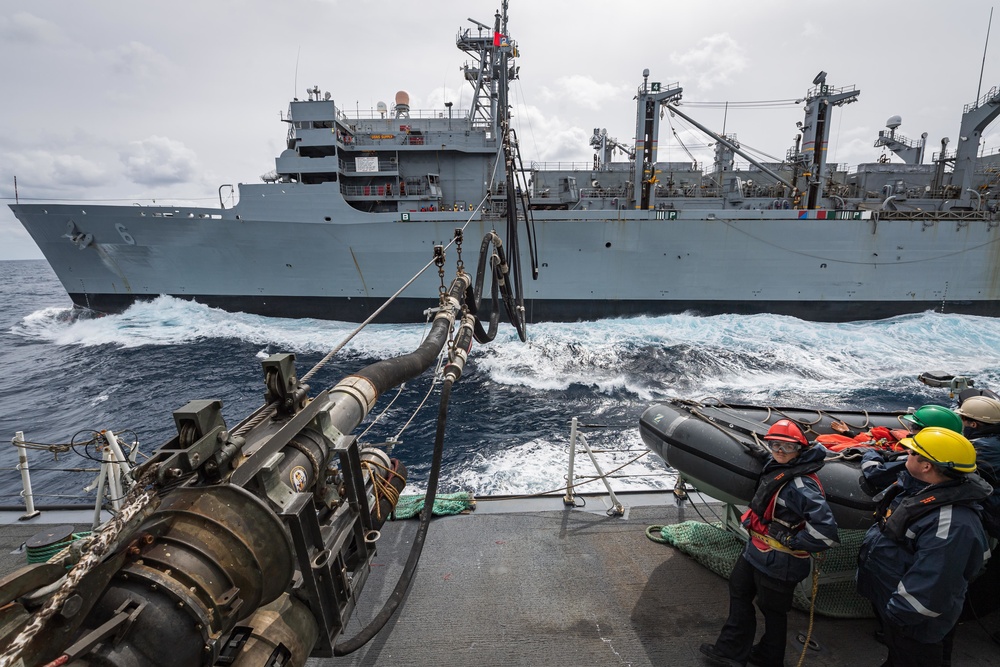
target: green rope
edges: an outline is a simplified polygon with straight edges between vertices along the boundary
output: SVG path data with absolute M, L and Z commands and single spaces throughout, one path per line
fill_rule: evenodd
M 647 538 L 655 542 L 663 544 L 672 544 L 671 540 L 667 539 L 663 536 L 663 530 L 664 526 L 658 525 L 648 526 L 645 532 Z
M 469 511 L 475 508 L 475 501 L 471 493 L 464 492 L 451 494 L 437 494 L 434 501 L 432 511 L 435 516 L 453 515 Z M 424 508 L 425 495 L 408 495 L 400 497 L 394 513 L 396 519 L 406 519 L 416 517 Z
M 43 547 L 27 547 L 26 551 L 27 563 L 32 564 L 48 562 L 51 558 L 60 552 L 68 546 L 74 541 L 90 535 L 90 531 L 78 533 L 73 533 L 71 538 L 55 544 Z

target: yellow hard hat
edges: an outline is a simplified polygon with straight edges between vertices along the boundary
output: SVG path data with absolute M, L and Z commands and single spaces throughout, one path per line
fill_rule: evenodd
M 971 473 L 976 471 L 976 451 L 971 442 L 964 436 L 951 430 L 940 427 L 929 427 L 921 430 L 914 435 L 900 441 L 899 445 L 916 453 L 935 464 L 962 473 Z

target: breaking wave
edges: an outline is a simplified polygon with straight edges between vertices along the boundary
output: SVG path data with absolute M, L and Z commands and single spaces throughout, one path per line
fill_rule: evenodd
M 947 394 L 916 382 L 919 372 L 938 370 L 974 377 L 979 386 L 1000 386 L 1000 328 L 993 319 L 928 312 L 885 320 L 830 324 L 772 315 L 703 317 L 687 314 L 578 323 L 546 323 L 529 326 L 529 341 L 523 344 L 506 328 L 493 343 L 474 347 L 466 374 L 454 391 L 442 490 L 469 490 L 478 493 L 532 493 L 560 487 L 565 474 L 570 418 L 602 425 L 587 437 L 608 452 L 604 468 L 623 467 L 616 488 L 662 487 L 673 482 L 667 477 L 647 478 L 665 468 L 651 455 L 629 462 L 642 451 L 636 420 L 650 402 L 669 397 L 715 397 L 734 402 L 895 410 L 928 402 L 948 403 Z M 62 307 L 42 307 L 19 319 L 6 334 L 28 351 L 36 382 L 60 376 L 63 389 L 80 398 L 80 410 L 51 411 L 43 402 L 32 416 L 42 433 L 62 433 L 119 422 L 127 411 L 130 424 L 147 424 L 146 442 L 160 442 L 171 436 L 169 412 L 192 398 L 221 395 L 232 411 L 253 409 L 260 401 L 259 359 L 279 351 L 294 352 L 305 369 L 357 328 L 353 323 L 271 318 L 225 312 L 185 300 L 162 297 L 115 315 L 85 319 Z M 427 476 L 436 412 L 436 396 L 417 412 L 432 382 L 429 376 L 412 381 L 365 438 L 371 444 L 394 438 L 404 423 L 418 413 L 393 452 L 411 467 L 414 493 Z M 316 379 L 330 383 L 370 362 L 413 351 L 426 332 L 426 325 L 370 325 L 346 346 L 328 374 Z M 4 413 L 13 414 L 24 407 L 4 397 Z M 383 411 L 391 396 L 382 398 L 371 417 Z M 33 389 L 39 396 L 48 393 L 44 384 Z

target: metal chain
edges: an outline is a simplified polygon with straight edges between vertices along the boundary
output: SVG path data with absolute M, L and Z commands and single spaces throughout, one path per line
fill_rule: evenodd
M 445 263 L 444 247 L 440 245 L 434 245 L 434 262 L 437 267 L 440 281 L 439 294 L 442 299 L 446 296 L 447 290 L 445 283 L 444 265 Z
M 456 247 L 457 256 L 456 267 L 456 273 L 461 274 L 464 270 L 464 263 L 462 259 L 462 250 L 463 232 L 462 228 L 456 228 L 454 231 L 454 239 Z
M 15 639 L 0 657 L 0 667 L 10 667 L 16 664 L 27 644 L 42 630 L 49 619 L 58 612 L 85 576 L 99 564 L 108 552 L 116 544 L 119 533 L 157 497 L 157 491 L 151 484 L 159 467 L 155 465 L 149 467 L 126 497 L 125 505 L 118 514 L 89 536 L 79 541 L 79 546 L 85 553 L 67 575 L 59 588 Z M 64 550 L 53 559 L 63 557 L 68 550 Z

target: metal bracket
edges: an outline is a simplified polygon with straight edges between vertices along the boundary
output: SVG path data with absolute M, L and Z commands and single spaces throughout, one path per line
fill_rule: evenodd
M 231 632 L 228 639 L 225 642 L 219 656 L 214 664 L 220 666 L 225 666 L 232 665 L 239 656 L 241 650 L 248 640 L 252 637 L 253 629 L 248 626 L 235 626 Z
M 147 602 L 137 602 L 130 597 L 120 605 L 113 617 L 84 636 L 64 651 L 64 655 L 73 660 L 85 654 L 98 643 L 113 635 L 112 644 L 117 645 L 124 637 L 145 607 Z

